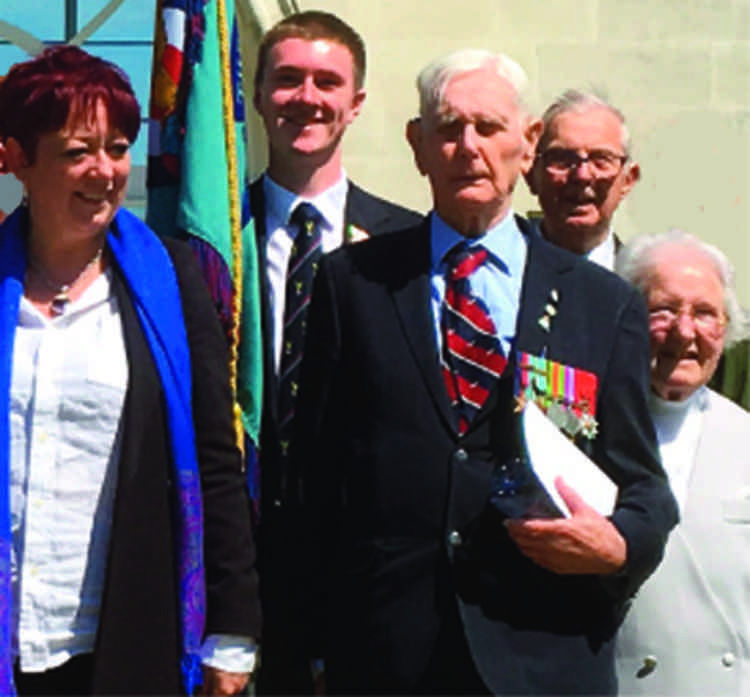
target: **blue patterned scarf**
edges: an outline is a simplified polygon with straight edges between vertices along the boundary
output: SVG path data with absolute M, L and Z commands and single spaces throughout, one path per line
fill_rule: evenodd
M 199 652 L 205 622 L 205 579 L 203 563 L 203 522 L 200 483 L 192 415 L 190 356 L 176 275 L 168 253 L 155 234 L 137 218 L 124 210 L 117 213 L 107 239 L 110 251 L 125 280 L 147 342 L 153 356 L 165 395 L 170 442 L 177 484 L 180 531 L 178 542 L 182 644 L 181 671 L 186 692 L 192 696 L 202 679 Z M 10 561 L 12 544 L 9 489 L 10 445 L 10 416 L 9 412 L 13 346 L 26 266 L 25 232 L 27 213 L 20 207 L 0 227 L 0 695 L 14 695 L 11 637 L 11 612 L 12 598 Z

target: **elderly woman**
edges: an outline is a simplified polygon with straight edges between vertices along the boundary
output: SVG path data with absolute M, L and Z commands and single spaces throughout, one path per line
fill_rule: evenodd
M 643 290 L 650 313 L 652 384 L 651 407 L 663 463 L 681 510 L 681 521 L 669 540 L 663 562 L 636 597 L 618 637 L 618 675 L 621 694 L 678 695 L 750 695 L 750 414 L 706 387 L 715 370 L 724 346 L 741 337 L 745 322 L 735 296 L 732 268 L 723 252 L 677 230 L 663 235 L 637 240 L 618 257 L 618 271 Z
M 140 127 L 140 111 L 128 80 L 117 67 L 74 47 L 57 47 L 12 68 L 0 87 L 1 158 L 25 188 L 24 203 L 0 225 L 0 645 L 0 694 L 172 694 L 195 691 L 202 680 L 204 693 L 230 694 L 244 688 L 258 626 L 249 507 L 233 431 L 226 344 L 189 249 L 162 242 L 135 217 L 121 209 L 130 171 L 129 149 Z

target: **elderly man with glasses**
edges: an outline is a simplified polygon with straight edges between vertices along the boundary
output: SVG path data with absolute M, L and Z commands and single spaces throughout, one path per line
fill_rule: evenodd
M 543 217 L 540 228 L 544 237 L 552 243 L 589 258 L 612 271 L 615 254 L 620 244 L 612 230 L 612 219 L 619 204 L 629 193 L 640 177 L 639 165 L 631 159 L 629 133 L 621 112 L 596 95 L 568 89 L 543 114 L 543 131 L 539 141 L 534 165 L 526 178 L 531 191 L 538 196 L 543 212 Z

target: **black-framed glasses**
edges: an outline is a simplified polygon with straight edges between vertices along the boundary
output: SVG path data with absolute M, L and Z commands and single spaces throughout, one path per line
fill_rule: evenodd
M 590 172 L 596 177 L 601 178 L 610 177 L 618 173 L 621 168 L 628 159 L 628 156 L 607 150 L 593 150 L 581 156 L 577 150 L 555 147 L 550 147 L 538 156 L 544 167 L 549 173 L 563 175 L 579 168 L 582 164 L 587 163 Z

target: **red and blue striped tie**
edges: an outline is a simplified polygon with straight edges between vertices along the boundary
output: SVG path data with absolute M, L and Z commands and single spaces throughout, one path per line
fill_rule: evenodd
M 441 327 L 443 343 L 441 364 L 443 376 L 451 403 L 459 418 L 459 432 L 463 434 L 482 407 L 495 383 L 505 368 L 507 361 L 504 355 L 495 325 L 484 302 L 472 292 L 470 277 L 476 269 L 484 263 L 488 256 L 487 250 L 480 246 L 467 247 L 464 242 L 451 249 L 446 257 L 448 268 L 445 292 L 441 313 Z

